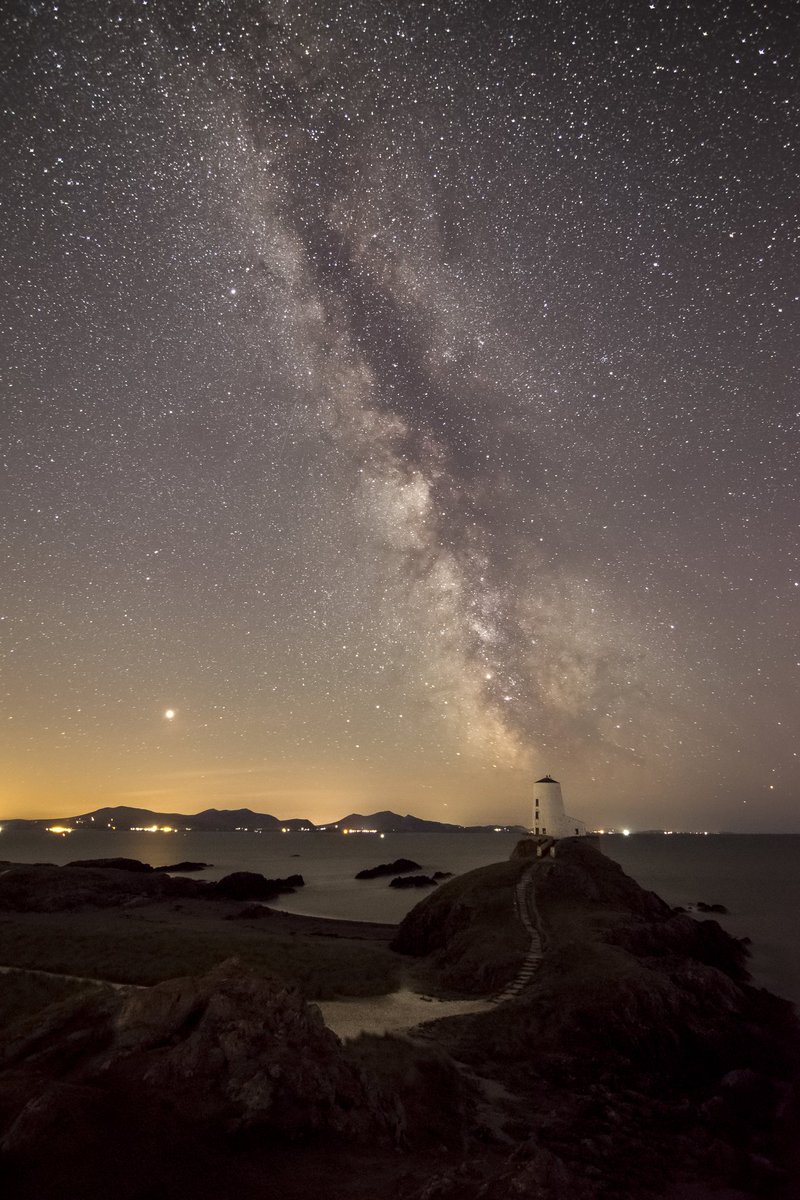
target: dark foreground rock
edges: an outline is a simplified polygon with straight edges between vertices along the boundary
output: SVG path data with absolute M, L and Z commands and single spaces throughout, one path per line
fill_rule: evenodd
M 407 872 L 420 870 L 420 864 L 404 858 L 400 858 L 391 863 L 387 863 L 359 871 L 354 878 L 358 880 L 368 880 L 384 876 L 397 875 Z
M 327 1135 L 346 1142 L 396 1145 L 404 1130 L 400 1104 L 380 1090 L 360 1067 L 347 1059 L 337 1039 L 298 991 L 251 974 L 232 961 L 200 978 L 179 979 L 125 994 L 104 992 L 52 1008 L 35 1024 L 10 1035 L 0 1057 L 1 1167 L 6 1196 L 100 1195 L 104 1185 L 112 1196 L 187 1195 L 176 1176 L 188 1142 L 197 1156 L 234 1154 L 244 1138 L 301 1142 Z M 173 1174 L 168 1192 L 159 1190 L 167 1164 Z M 177 1146 L 179 1163 L 168 1163 Z

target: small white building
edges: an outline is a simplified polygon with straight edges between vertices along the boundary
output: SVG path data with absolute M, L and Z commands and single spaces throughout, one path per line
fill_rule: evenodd
M 534 791 L 532 831 L 536 835 L 545 835 L 558 838 L 586 835 L 585 823 L 565 813 L 560 783 L 548 774 L 536 782 Z

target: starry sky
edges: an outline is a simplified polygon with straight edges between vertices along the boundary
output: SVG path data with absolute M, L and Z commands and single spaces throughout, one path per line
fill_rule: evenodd
M 528 822 L 533 780 L 548 771 L 561 780 L 568 808 L 594 825 L 799 831 L 797 498 L 798 364 L 798 24 L 792 1 L 524 0 L 379 3 L 375 0 L 49 0 L 7 7 L 3 25 L 2 372 L 1 816 L 56 816 L 114 803 L 178 811 L 241 806 L 319 821 L 386 807 L 451 822 Z

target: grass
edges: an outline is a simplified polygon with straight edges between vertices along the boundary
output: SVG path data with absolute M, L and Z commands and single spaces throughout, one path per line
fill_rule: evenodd
M 18 1021 L 33 1016 L 51 1004 L 73 997 L 92 989 L 95 985 L 31 974 L 22 970 L 0 974 L 0 1029 L 4 1029 Z
M 180 922 L 168 923 L 115 919 L 81 921 L 72 914 L 40 917 L 6 918 L 0 920 L 0 964 L 115 982 L 149 985 L 171 977 L 204 973 L 227 958 L 236 957 L 260 975 L 271 976 L 298 985 L 310 1000 L 351 996 L 381 995 L 399 986 L 398 962 L 385 945 L 341 939 L 283 936 L 260 931 L 182 927 Z

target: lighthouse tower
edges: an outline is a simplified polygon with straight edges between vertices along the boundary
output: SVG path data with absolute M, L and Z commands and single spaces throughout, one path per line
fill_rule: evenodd
M 565 813 L 560 783 L 548 774 L 536 782 L 534 790 L 533 817 L 532 829 L 534 834 L 556 837 L 565 837 L 580 836 L 586 833 L 585 823 Z

